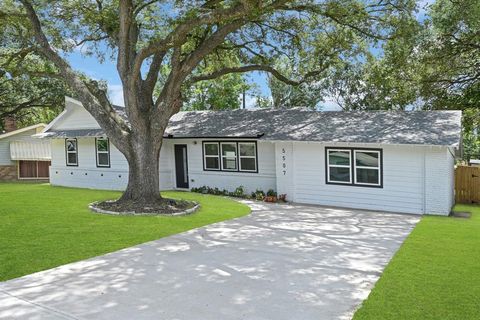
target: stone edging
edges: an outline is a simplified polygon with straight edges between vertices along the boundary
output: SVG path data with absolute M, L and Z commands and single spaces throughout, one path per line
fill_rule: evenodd
M 95 213 L 113 215 L 126 216 L 124 215 L 141 216 L 183 216 L 191 214 L 198 210 L 200 208 L 200 204 L 194 201 L 190 201 L 196 204 L 195 205 L 195 206 L 186 210 L 178 212 L 172 213 L 146 213 L 124 212 L 118 212 L 106 210 L 96 207 L 96 203 L 97 204 L 104 201 L 98 201 L 91 203 L 88 205 L 89 209 Z

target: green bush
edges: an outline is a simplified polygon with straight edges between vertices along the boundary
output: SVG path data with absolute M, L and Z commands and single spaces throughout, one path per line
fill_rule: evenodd
M 259 189 L 258 188 L 255 192 L 255 196 L 254 197 L 256 200 L 263 201 L 263 200 L 265 196 L 265 194 L 263 190 Z
M 267 196 L 272 197 L 276 197 L 277 195 L 277 194 L 273 189 L 269 189 L 267 192 Z
M 240 198 L 250 198 L 248 197 L 250 196 L 245 193 L 245 188 L 242 186 L 237 187 L 233 192 L 229 192 L 229 191 L 225 189 L 221 190 L 217 188 L 213 188 L 206 186 L 201 186 L 203 187 L 195 188 L 191 188 L 191 191 L 194 192 L 198 193 L 207 194 L 219 195 L 235 197 Z

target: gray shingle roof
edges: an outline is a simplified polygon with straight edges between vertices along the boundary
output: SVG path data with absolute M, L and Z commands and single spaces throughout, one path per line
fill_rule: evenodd
M 171 138 L 256 138 L 260 140 L 283 141 L 301 141 L 369 143 L 430 145 L 441 145 L 458 147 L 461 139 L 461 111 L 375 111 L 325 112 L 302 109 L 241 109 L 225 111 L 199 111 L 181 112 L 173 116 L 166 131 L 165 136 Z M 47 136 L 56 137 L 104 136 L 103 130 L 98 129 L 51 131 Z
M 37 135 L 37 136 L 41 137 L 46 136 L 44 137 L 55 138 L 65 138 L 88 137 L 100 137 L 105 136 L 103 129 L 74 129 L 70 130 L 49 130 L 45 133 Z
M 364 143 L 406 144 L 458 146 L 461 138 L 461 111 L 372 111 L 328 112 L 314 111 L 302 109 L 266 109 L 254 110 L 242 109 L 230 111 L 211 111 L 181 112 L 172 117 L 166 132 L 174 138 L 201 137 L 256 137 L 261 135 L 260 140 L 291 141 L 347 142 Z

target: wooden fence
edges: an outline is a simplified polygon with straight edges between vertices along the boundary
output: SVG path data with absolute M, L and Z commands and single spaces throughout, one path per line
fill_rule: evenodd
M 466 166 L 458 166 L 455 170 L 455 197 L 456 203 L 480 203 L 480 167 Z

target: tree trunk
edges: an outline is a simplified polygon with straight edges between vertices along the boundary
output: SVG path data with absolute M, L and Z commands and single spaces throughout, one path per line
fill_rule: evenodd
M 133 202 L 141 206 L 148 206 L 159 202 L 162 198 L 160 194 L 159 183 L 159 154 L 162 143 L 162 141 L 156 143 L 154 139 L 149 135 L 137 135 L 131 141 L 131 152 L 126 156 L 129 166 L 129 178 L 127 188 L 118 202 Z

